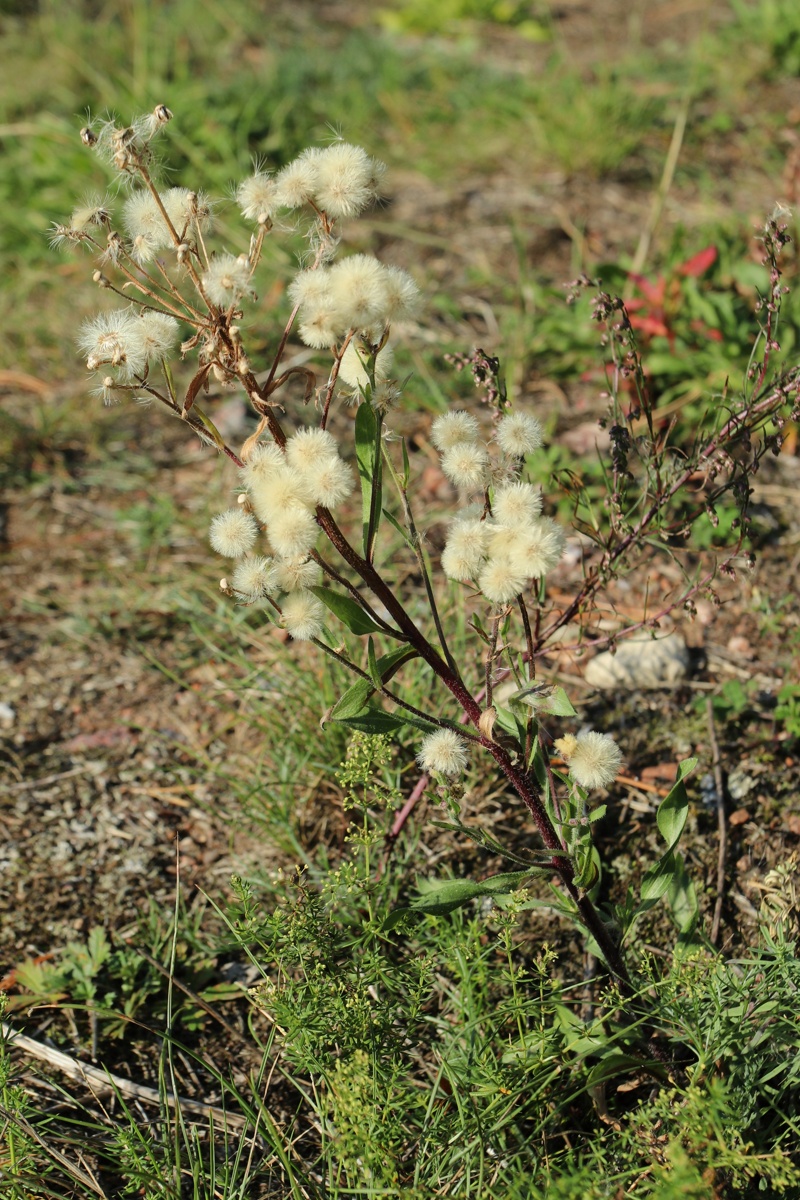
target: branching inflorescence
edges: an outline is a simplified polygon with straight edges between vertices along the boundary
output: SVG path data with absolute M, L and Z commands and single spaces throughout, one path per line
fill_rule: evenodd
M 668 542 L 692 517 L 674 504 L 700 469 L 708 486 L 702 508 L 733 489 L 746 520 L 748 471 L 730 449 L 796 404 L 797 376 L 770 383 L 768 366 L 777 316 L 770 307 L 764 359 L 752 366 L 755 384 L 687 463 L 669 450 L 667 434 L 655 423 L 624 306 L 601 293 L 597 314 L 609 329 L 617 378 L 633 377 L 639 399 L 624 414 L 615 388 L 610 517 L 606 528 L 582 526 L 599 548 L 574 599 L 560 608 L 545 606 L 545 580 L 564 554 L 566 531 L 543 511 L 542 496 L 525 477 L 526 460 L 543 445 L 544 430 L 536 415 L 509 405 L 494 360 L 477 351 L 472 370 L 486 394 L 492 430 L 467 411 L 449 411 L 434 420 L 430 436 L 460 500 L 440 559 L 443 574 L 463 586 L 474 610 L 475 654 L 456 662 L 437 604 L 437 590 L 412 511 L 410 466 L 403 446 L 402 464 L 396 463 L 385 420 L 403 387 L 392 375 L 392 333 L 419 311 L 419 289 L 407 273 L 364 253 L 338 258 L 338 222 L 361 214 L 378 196 L 384 168 L 360 148 L 341 142 L 305 152 L 274 175 L 259 168 L 235 190 L 240 213 L 254 227 L 245 253 L 211 252 L 215 204 L 202 192 L 156 184 L 152 145 L 173 116 L 163 104 L 125 129 L 109 120 L 81 134 L 130 188 L 117 226 L 107 197 L 86 201 L 53 234 L 54 243 L 82 243 L 101 256 L 94 280 L 125 303 L 85 323 L 78 343 L 105 403 L 127 396 L 158 400 L 237 465 L 240 472 L 239 504 L 211 521 L 210 545 L 232 563 L 221 588 L 239 603 L 258 605 L 297 640 L 312 642 L 352 673 L 355 681 L 328 716 L 367 733 L 413 727 L 421 732 L 418 761 L 453 796 L 473 753 L 489 754 L 530 811 L 545 849 L 521 861 L 534 873 L 558 878 L 557 905 L 585 928 L 611 971 L 626 984 L 619 925 L 602 918 L 593 898 L 600 876 L 586 792 L 612 783 L 622 762 L 612 737 L 588 730 L 555 743 L 567 769 L 554 772 L 543 719 L 576 715 L 562 689 L 536 681 L 536 664 L 565 625 L 576 620 L 585 638 L 593 599 L 634 550 L 641 551 L 651 536 Z M 267 372 L 257 373 L 247 354 L 241 320 L 252 300 L 264 243 L 286 212 L 297 212 L 307 223 L 310 257 L 288 288 L 292 309 Z M 259 419 L 256 430 L 238 451 L 228 445 L 197 401 L 210 382 L 242 387 Z M 416 560 L 428 603 L 428 616 L 417 621 L 377 553 L 378 532 L 384 518 L 400 533 Z M 455 703 L 448 717 L 446 694 L 432 713 L 411 703 L 395 679 L 410 660 L 421 660 Z M 315 420 L 286 431 L 275 395 L 291 379 L 300 377 Z M 306 367 L 281 367 L 293 331 L 306 346 L 329 356 L 324 385 Z M 328 425 L 337 393 L 356 406 L 352 453 L 345 453 Z M 361 485 L 361 538 L 345 534 L 333 512 L 350 509 Z M 172 364 L 178 355 L 195 363 L 192 379 L 179 399 Z M 502 706 L 493 704 L 493 687 L 503 675 L 515 678 L 517 691 Z M 400 521 L 387 508 L 383 487 L 388 475 L 398 491 Z M 773 220 L 768 247 L 776 273 L 781 226 Z M 673 603 L 685 603 L 710 577 L 695 581 Z M 749 445 L 751 472 L 767 446 Z

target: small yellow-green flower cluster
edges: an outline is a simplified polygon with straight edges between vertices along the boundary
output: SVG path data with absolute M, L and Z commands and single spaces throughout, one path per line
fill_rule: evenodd
M 441 416 L 432 424 L 431 439 L 442 456 L 442 471 L 464 494 L 485 493 L 491 497 L 491 511 L 483 505 L 465 509 L 451 524 L 442 558 L 442 568 L 449 577 L 460 582 L 474 582 L 489 602 L 504 605 L 521 595 L 532 579 L 539 579 L 553 569 L 563 554 L 565 538 L 560 526 L 543 514 L 540 492 L 518 478 L 519 460 L 542 445 L 542 428 L 535 415 L 514 411 L 501 417 L 492 439 L 499 451 L 499 461 L 493 462 L 487 445 L 480 443 L 478 421 L 467 413 L 456 411 Z M 493 477 L 500 481 L 491 488 Z

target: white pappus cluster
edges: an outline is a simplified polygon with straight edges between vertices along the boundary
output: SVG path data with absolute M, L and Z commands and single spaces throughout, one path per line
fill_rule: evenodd
M 161 312 L 146 310 L 139 313 L 132 309 L 118 309 L 99 315 L 84 322 L 78 334 L 78 345 L 89 370 L 95 371 L 102 367 L 110 368 L 116 373 L 103 381 L 103 393 L 113 393 L 115 386 L 129 387 L 145 374 L 149 365 L 166 359 L 174 350 L 178 341 L 179 323 L 175 318 Z
M 554 746 L 568 765 L 569 773 L 578 785 L 589 790 L 607 786 L 616 778 L 622 766 L 622 754 L 612 736 L 594 731 L 582 731 L 577 736 L 569 734 L 555 741 Z
M 351 469 L 340 457 L 337 442 L 327 430 L 308 427 L 299 429 L 286 443 L 285 451 L 273 442 L 260 442 L 254 447 L 241 473 L 246 492 L 239 507 L 217 515 L 211 523 L 210 543 L 222 555 L 238 560 L 227 584 L 249 604 L 265 597 L 278 597 L 283 626 L 298 640 L 308 640 L 320 634 L 325 609 L 310 589 L 321 582 L 321 569 L 311 558 L 319 531 L 315 514 L 317 506 L 332 508 L 353 493 L 355 485 Z M 272 551 L 271 557 L 251 556 L 262 526 Z
M 238 186 L 236 197 L 244 218 L 265 225 L 281 209 L 293 209 L 312 204 L 332 219 L 355 217 L 377 199 L 386 166 L 372 158 L 360 147 L 339 141 L 328 147 L 308 149 L 273 176 L 260 169 Z
M 464 493 L 488 493 L 491 505 L 489 512 L 485 505 L 468 507 L 451 523 L 441 562 L 446 576 L 461 582 L 475 582 L 486 599 L 495 604 L 506 604 L 522 594 L 532 579 L 540 579 L 556 566 L 563 553 L 566 538 L 558 523 L 543 515 L 540 492 L 518 478 L 520 459 L 542 446 L 542 427 L 535 415 L 514 411 L 500 418 L 493 439 L 500 452 L 500 462 L 492 462 L 488 446 L 480 443 L 478 421 L 466 412 L 455 411 L 435 419 L 430 437 L 442 456 L 442 471 Z M 493 476 L 503 479 L 489 491 Z

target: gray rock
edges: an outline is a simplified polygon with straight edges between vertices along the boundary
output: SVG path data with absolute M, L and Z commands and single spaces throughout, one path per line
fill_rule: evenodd
M 685 643 L 679 634 L 672 633 L 665 636 L 635 635 L 619 643 L 615 653 L 605 652 L 599 654 L 587 664 L 585 671 L 586 682 L 601 690 L 622 687 L 631 689 L 642 688 L 654 688 L 679 682 L 689 674 L 690 657 Z

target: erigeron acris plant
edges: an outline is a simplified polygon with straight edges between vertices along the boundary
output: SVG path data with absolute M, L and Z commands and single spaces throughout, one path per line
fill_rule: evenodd
M 647 487 L 634 504 L 628 459 L 639 445 L 624 426 L 615 425 L 610 531 L 600 561 L 588 571 L 574 601 L 559 612 L 545 609 L 546 578 L 562 557 L 566 531 L 542 511 L 542 495 L 526 480 L 525 461 L 543 445 L 543 430 L 535 414 L 510 406 L 501 388 L 492 387 L 491 433 L 471 413 L 453 410 L 435 419 L 430 436 L 459 498 L 441 558 L 442 575 L 460 584 L 473 613 L 474 649 L 467 660 L 455 661 L 438 607 L 437 590 L 412 509 L 412 486 L 408 455 L 389 439 L 392 407 L 403 390 L 391 371 L 392 331 L 418 311 L 419 290 L 409 275 L 364 253 L 339 257 L 338 221 L 356 217 L 377 198 L 384 168 L 361 149 L 342 142 L 306 151 L 274 175 L 259 168 L 236 188 L 237 206 L 254 231 L 243 254 L 210 250 L 215 206 L 203 192 L 156 184 L 151 146 L 173 115 L 163 104 L 125 129 L 108 120 L 82 131 L 83 138 L 131 188 L 121 203 L 119 225 L 106 198 L 83 205 L 54 230 L 54 242 L 81 243 L 101 256 L 94 280 L 125 303 L 85 323 L 78 341 L 106 403 L 129 396 L 159 401 L 240 468 L 239 503 L 211 521 L 210 544 L 232 564 L 220 586 L 234 602 L 259 605 L 297 640 L 312 642 L 356 677 L 327 717 L 366 733 L 386 733 L 410 726 L 419 732 L 418 762 L 443 787 L 459 830 L 460 776 L 478 754 L 492 759 L 534 818 L 544 848 L 522 855 L 482 833 L 482 844 L 509 857 L 520 870 L 475 886 L 471 896 L 510 890 L 536 874 L 560 881 L 553 903 L 585 929 L 607 966 L 624 986 L 629 980 L 619 945 L 624 928 L 669 889 L 692 918 L 693 896 L 675 848 L 686 816 L 686 796 L 681 779 L 659 811 L 659 827 L 668 849 L 645 877 L 641 898 L 607 920 L 594 902 L 601 869 L 591 835 L 590 791 L 610 785 L 621 767 L 622 754 L 612 738 L 593 731 L 563 734 L 554 744 L 567 768 L 553 770 L 550 726 L 576 715 L 563 689 L 536 679 L 536 667 L 551 637 L 582 613 L 630 550 L 645 542 L 695 468 L 674 470 L 650 420 L 653 454 L 645 463 Z M 311 251 L 288 290 L 292 308 L 267 373 L 258 374 L 246 351 L 242 315 L 253 299 L 263 246 L 287 212 L 306 222 Z M 238 450 L 228 446 L 198 401 L 210 380 L 243 389 L 259 419 L 257 429 Z M 429 616 L 416 620 L 377 549 L 384 519 L 402 536 L 424 585 Z M 733 416 L 698 456 L 712 478 L 726 467 L 727 442 L 797 395 L 786 383 L 777 398 L 755 399 L 742 417 Z M 410 660 L 421 660 L 441 686 L 435 712 L 410 703 L 399 676 Z M 320 385 L 311 369 L 281 366 L 293 332 L 307 346 L 328 356 L 327 379 Z M 295 376 L 303 379 L 308 422 L 287 430 L 277 394 Z M 356 406 L 352 446 L 342 447 L 328 425 L 337 395 Z M 611 334 L 618 376 L 639 368 L 624 321 Z M 361 487 L 361 531 L 347 534 L 336 516 Z M 197 365 L 181 399 L 172 366 L 178 354 Z M 493 702 L 499 675 L 513 677 L 517 691 L 501 705 Z M 385 509 L 387 478 L 398 493 L 400 518 Z M 417 910 L 454 907 L 446 888 Z M 605 320 L 617 311 L 606 296 Z

